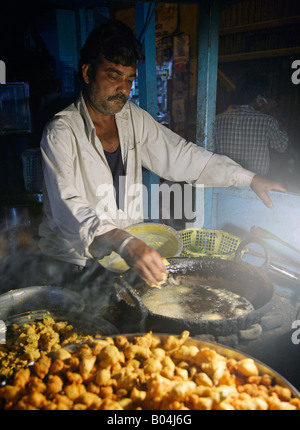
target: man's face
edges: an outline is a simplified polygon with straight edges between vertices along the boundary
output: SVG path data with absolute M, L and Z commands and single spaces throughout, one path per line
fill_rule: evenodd
M 136 76 L 136 66 L 125 66 L 104 60 L 104 61 L 98 68 L 94 81 L 90 81 L 88 74 L 89 65 L 85 65 L 82 67 L 82 71 L 85 82 L 87 84 L 86 93 L 88 101 L 93 109 L 105 115 L 113 115 L 117 113 L 121 110 L 128 99 L 132 84 Z

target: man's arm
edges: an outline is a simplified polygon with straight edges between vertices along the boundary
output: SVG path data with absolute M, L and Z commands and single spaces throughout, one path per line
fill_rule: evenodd
M 286 192 L 286 189 L 279 183 L 271 181 L 259 176 L 254 173 L 247 170 L 226 156 L 214 154 L 209 161 L 196 183 L 210 184 L 207 186 L 224 187 L 232 186 L 241 187 L 250 187 L 254 191 L 267 207 L 272 208 L 273 204 L 268 194 L 268 192 L 273 190 L 276 191 Z
M 143 126 L 143 130 L 147 130 L 147 134 L 141 132 L 140 134 L 146 142 L 141 149 L 144 166 L 165 179 L 173 181 L 184 181 L 194 184 L 202 184 L 206 187 L 227 187 L 231 186 L 240 187 L 251 187 L 267 207 L 274 207 L 268 194 L 270 190 L 286 192 L 286 189 L 281 185 L 258 176 L 244 168 L 227 156 L 212 153 L 199 146 L 187 141 L 159 124 L 148 114 L 144 113 L 139 119 L 138 123 L 138 127 Z M 140 108 L 138 112 L 144 112 Z
M 76 186 L 76 178 L 74 170 L 74 165 L 72 145 L 74 137 L 66 125 L 60 121 L 56 121 L 55 126 L 46 128 L 43 134 L 41 142 L 41 149 L 43 165 L 43 173 L 49 201 L 51 216 L 56 227 L 64 237 L 76 251 L 88 258 L 92 258 L 88 251 L 88 247 L 96 234 L 102 234 L 116 227 L 113 225 L 101 223 L 94 209 L 87 200 L 83 198 Z
M 148 282 L 155 284 L 158 282 L 162 281 L 167 273 L 161 257 L 158 252 L 153 249 L 140 239 L 136 238 L 125 231 L 121 229 L 114 229 L 100 236 L 96 236 L 89 248 L 89 251 L 94 258 L 98 258 L 103 255 L 103 251 L 108 254 L 113 251 L 117 252 L 136 273 L 143 279 Z

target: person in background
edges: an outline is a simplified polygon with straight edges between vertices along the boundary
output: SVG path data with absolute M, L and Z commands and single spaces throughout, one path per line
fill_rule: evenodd
M 40 248 L 45 255 L 87 271 L 101 259 L 113 251 L 117 252 L 140 277 L 150 283 L 161 282 L 166 275 L 166 269 L 158 252 L 124 230 L 128 226 L 144 220 L 140 208 L 144 206 L 141 193 L 142 177 L 142 166 L 164 179 L 176 182 L 184 181 L 193 185 L 202 184 L 206 186 L 250 186 L 268 207 L 273 206 L 267 191 L 274 190 L 285 191 L 281 185 L 264 179 L 245 169 L 228 157 L 215 154 L 179 136 L 153 119 L 146 111 L 128 100 L 133 80 L 136 76 L 138 62 L 143 60 L 140 44 L 129 27 L 119 21 L 109 21 L 92 31 L 82 48 L 79 69 L 83 84 L 83 89 L 76 102 L 57 114 L 45 127 L 41 142 L 44 179 L 44 219 L 40 226 Z M 105 192 L 113 188 L 116 192 L 107 201 Z
M 278 114 L 277 104 L 274 100 L 266 98 L 266 91 L 268 87 L 268 79 L 263 76 L 245 77 L 237 90 L 237 104 L 231 106 L 223 113 L 216 116 L 214 128 L 214 148 L 216 153 L 228 156 L 247 169 L 263 177 L 267 177 L 270 167 L 270 149 L 282 153 L 286 151 L 288 147 L 288 136 L 284 128 L 283 123 Z

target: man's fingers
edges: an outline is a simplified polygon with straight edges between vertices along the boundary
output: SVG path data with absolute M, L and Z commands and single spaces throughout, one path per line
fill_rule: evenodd
M 165 267 L 160 256 L 158 255 L 153 255 L 147 259 L 143 260 L 139 260 L 140 269 L 143 271 L 143 279 L 148 281 L 151 283 L 160 282 L 166 278 L 167 272 Z
M 287 191 L 285 187 L 278 183 L 267 180 L 264 178 L 258 176 L 254 176 L 251 185 L 251 187 L 253 190 L 269 209 L 274 207 L 274 205 L 271 199 L 268 194 L 269 191 L 276 191 L 285 192 Z
M 143 264 L 137 264 L 132 267 L 132 268 L 143 280 L 151 284 L 156 284 L 160 282 L 165 280 L 167 276 L 167 272 L 165 268 L 163 270 L 152 265 L 148 266 Z
M 122 255 L 126 262 L 142 279 L 146 281 L 154 284 L 163 281 L 167 276 L 167 271 L 164 264 L 162 259 L 157 251 L 148 246 L 142 241 L 135 238 L 135 240 L 130 241 L 126 246 Z
M 277 184 L 274 186 L 270 187 L 269 191 L 270 190 L 279 191 L 283 192 L 287 192 L 287 189 L 283 186 L 281 184 Z
M 267 192 L 263 192 L 259 194 L 259 196 L 264 203 L 268 208 L 273 208 L 274 206 L 273 202 L 272 201 Z

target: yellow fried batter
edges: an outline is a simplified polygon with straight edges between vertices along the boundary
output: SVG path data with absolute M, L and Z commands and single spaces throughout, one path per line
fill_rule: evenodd
M 56 321 L 50 316 L 45 314 L 42 321 L 29 322 L 25 324 L 12 324 L 10 332 L 5 345 L 0 344 L 0 377 L 11 377 L 16 370 L 25 366 L 30 362 L 37 359 L 41 356 L 41 352 L 49 353 L 67 345 L 88 339 L 93 337 L 81 334 L 79 331 L 75 330 L 73 326 L 66 321 Z
M 163 275 L 163 279 L 160 281 L 156 283 L 152 283 L 148 282 L 146 283 L 152 288 L 161 288 L 162 285 L 166 282 L 168 275 L 164 273 Z M 165 266 L 168 266 L 169 264 L 168 260 L 166 258 L 162 258 L 162 261 Z

